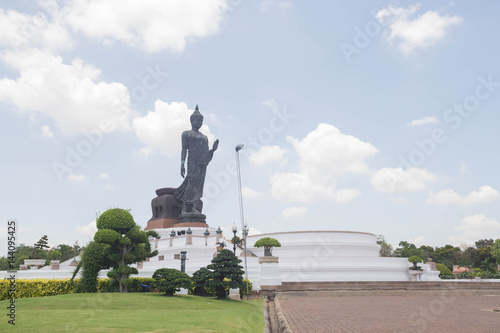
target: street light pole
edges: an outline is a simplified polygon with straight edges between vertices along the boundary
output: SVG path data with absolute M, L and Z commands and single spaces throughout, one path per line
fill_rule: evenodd
M 247 301 L 248 299 L 248 279 L 247 258 L 247 240 L 246 240 L 248 233 L 248 227 L 246 223 L 245 225 L 244 218 L 243 203 L 242 196 L 241 175 L 240 168 L 239 151 L 243 148 L 244 144 L 240 144 L 235 147 L 237 164 L 238 189 L 239 191 L 240 215 L 242 230 L 244 237 L 244 257 L 245 271 L 246 287 Z
M 233 223 L 232 229 L 233 233 L 233 249 L 235 255 L 236 253 L 236 236 L 237 228 L 236 224 Z

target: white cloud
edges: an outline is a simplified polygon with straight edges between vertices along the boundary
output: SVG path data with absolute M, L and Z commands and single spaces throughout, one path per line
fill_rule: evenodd
M 197 38 L 205 37 L 218 32 L 224 13 L 228 7 L 225 0 L 186 0 L 180 1 L 146 0 L 139 1 L 131 0 L 76 0 L 70 2 L 58 13 L 64 17 L 66 23 L 73 29 L 104 43 L 109 43 L 116 40 L 149 52 L 158 52 L 164 50 L 182 52 L 187 42 Z
M 419 237 L 410 238 L 409 237 L 408 242 L 417 246 L 417 247 L 421 247 L 419 246 L 424 245 L 424 242 L 425 240 L 423 236 L 417 236 Z
M 242 190 L 242 194 L 243 198 L 248 199 L 253 199 L 262 196 L 262 193 L 252 189 L 248 187 L 243 187 Z
M 328 124 L 320 124 L 315 130 L 311 132 L 302 140 L 286 137 L 293 146 L 300 159 L 299 167 L 297 172 L 286 172 L 276 173 L 271 176 L 271 194 L 278 200 L 289 202 L 312 202 L 322 200 L 333 200 L 343 203 L 353 200 L 361 193 L 355 189 L 336 189 L 336 178 L 347 173 L 358 174 L 366 174 L 370 173 L 369 165 L 364 160 L 376 154 L 378 150 L 370 143 L 364 142 L 352 136 L 341 133 L 337 128 Z
M 80 182 L 85 180 L 86 178 L 87 177 L 83 174 L 78 175 L 74 174 L 69 174 L 68 176 L 68 180 L 72 180 Z
M 146 155 L 152 154 L 156 151 L 168 155 L 172 155 L 180 152 L 181 146 L 181 135 L 183 131 L 191 129 L 190 118 L 193 111 L 188 109 L 186 103 L 182 102 L 175 102 L 169 103 L 158 100 L 155 103 L 155 110 L 148 112 L 146 116 L 136 118 L 133 122 L 133 128 L 140 141 L 146 144 L 146 147 L 142 148 L 141 152 Z M 215 140 L 206 123 L 201 127 L 200 132 L 207 136 L 212 143 Z M 203 110 L 199 111 L 203 114 Z
M 303 218 L 308 209 L 306 206 L 300 206 L 298 207 L 291 207 L 287 208 L 282 211 L 282 216 L 286 218 Z
M 500 234 L 500 222 L 493 218 L 487 217 L 483 214 L 478 214 L 465 217 L 462 221 L 460 225 L 455 227 L 455 229 L 462 233 L 458 234 L 460 235 L 450 237 L 450 240 L 456 244 L 460 244 L 465 243 L 471 245 L 475 243 L 478 239 L 500 238 L 498 235 Z
M 257 166 L 262 166 L 268 162 L 272 162 L 281 161 L 281 164 L 286 164 L 286 158 L 284 161 L 283 157 L 287 150 L 276 145 L 268 146 L 263 146 L 257 151 L 250 154 L 249 157 L 250 162 Z
M 382 25 L 389 27 L 390 33 L 387 33 L 387 38 L 389 42 L 397 41 L 399 43 L 398 47 L 403 53 L 407 54 L 411 53 L 414 49 L 429 47 L 445 37 L 447 30 L 450 26 L 462 23 L 462 18 L 448 15 L 442 16 L 438 13 L 434 11 L 428 11 L 420 16 L 414 17 L 415 13 L 421 5 L 415 5 L 408 8 L 388 6 L 379 11 L 375 16 Z
M 72 39 L 67 29 L 56 21 L 49 21 L 46 15 L 38 14 L 32 15 L 21 13 L 11 10 L 4 11 L 3 9 L 0 9 L 0 31 L 3 31 L 0 35 L 0 44 L 5 46 L 10 49 L 21 50 L 28 48 L 36 47 L 52 51 L 62 50 L 71 48 L 73 44 Z
M 99 178 L 104 179 L 109 179 L 109 174 L 104 172 L 105 173 L 100 173 L 99 176 Z
M 465 163 L 460 163 L 459 168 L 459 173 L 463 175 L 470 174 L 472 172 L 467 166 Z
M 45 138 L 52 138 L 54 135 L 50 128 L 50 127 L 45 125 L 41 127 L 41 136 Z
M 371 184 L 379 191 L 387 193 L 410 192 L 414 192 L 427 189 L 425 183 L 435 181 L 439 178 L 427 170 L 415 167 L 404 170 L 401 168 L 383 168 L 374 173 L 370 181 Z
M 477 191 L 473 191 L 466 196 L 462 196 L 450 189 L 441 191 L 436 193 L 435 194 L 432 190 L 429 194 L 429 198 L 425 201 L 427 205 L 469 205 L 477 203 L 488 203 L 496 200 L 500 200 L 500 193 L 496 190 L 489 186 L 481 186 Z
M 283 11 L 287 10 L 293 7 L 293 1 L 291 0 L 264 0 L 261 2 L 260 9 L 261 13 L 267 13 L 271 8 L 276 6 L 279 9 Z
M 411 121 L 408 125 L 412 127 L 423 125 L 431 123 L 438 123 L 439 121 L 437 117 L 433 116 L 427 116 L 420 119 L 418 119 Z
M 370 142 L 364 142 L 353 136 L 341 133 L 339 129 L 329 124 L 322 123 L 302 140 L 295 139 L 287 136 L 287 140 L 291 143 L 301 159 L 300 169 L 303 172 L 320 176 L 341 176 L 347 173 L 360 174 L 368 174 L 370 171 L 369 167 L 365 160 L 375 155 L 378 151 Z
M 91 237 L 93 237 L 96 231 L 97 231 L 96 222 L 97 221 L 93 221 L 86 225 L 76 227 L 76 231 L 82 234 L 87 235 Z
M 76 58 L 71 64 L 65 64 L 62 58 L 38 49 L 31 49 L 24 51 L 15 51 L 7 50 L 2 55 L 3 60 L 11 67 L 19 71 L 19 76 L 16 80 L 6 78 L 0 79 L 0 101 L 11 103 L 23 112 L 28 111 L 39 112 L 54 119 L 63 133 L 68 134 L 74 134 L 84 131 L 100 129 L 107 132 L 130 129 L 130 119 L 135 116 L 135 112 L 129 108 L 129 91 L 123 84 L 114 82 L 106 83 L 98 80 L 100 70 Z M 102 126 L 105 119 L 109 125 Z

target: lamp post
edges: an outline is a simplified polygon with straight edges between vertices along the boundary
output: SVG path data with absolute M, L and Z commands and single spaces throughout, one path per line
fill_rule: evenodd
M 233 223 L 232 230 L 234 235 L 233 238 L 233 249 L 235 255 L 236 253 L 236 236 L 237 228 L 236 224 Z
M 205 240 L 205 244 L 207 247 L 207 239 L 210 234 L 210 231 L 209 233 L 208 229 L 207 227 L 205 233 L 204 231 Z
M 239 151 L 243 148 L 244 144 L 240 144 L 235 147 L 237 164 L 238 189 L 239 191 L 240 214 L 241 223 L 242 227 L 242 232 L 244 236 L 244 257 L 245 271 L 246 287 L 247 301 L 248 299 L 248 279 L 247 258 L 247 246 L 246 237 L 248 233 L 248 225 L 244 221 L 244 216 L 243 205 L 242 194 L 241 177 L 240 166 L 239 155 Z

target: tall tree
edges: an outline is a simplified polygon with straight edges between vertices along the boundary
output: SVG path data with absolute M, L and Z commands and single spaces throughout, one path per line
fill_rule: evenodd
M 393 256 L 394 253 L 393 246 L 385 241 L 385 239 L 383 235 L 378 235 L 376 236 L 377 240 L 376 243 L 381 246 L 379 253 L 380 256 L 383 257 L 389 257 Z
M 110 265 L 106 268 L 114 268 L 108 274 L 109 277 L 117 280 L 122 293 L 127 292 L 127 285 L 128 279 L 131 274 L 138 274 L 137 269 L 128 265 L 139 262 L 158 254 L 157 250 L 152 252 L 148 238 L 151 237 L 160 238 L 156 232 L 151 230 L 146 232 L 141 230 L 136 224 L 132 216 L 128 210 L 114 208 L 106 211 L 99 216 L 96 221 L 97 231 L 94 236 L 95 242 L 110 245 L 109 252 Z

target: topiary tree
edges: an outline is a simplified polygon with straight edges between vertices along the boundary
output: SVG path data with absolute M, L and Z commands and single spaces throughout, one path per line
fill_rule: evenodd
M 165 293 L 165 296 L 173 296 L 176 290 L 180 288 L 189 288 L 191 285 L 191 279 L 187 274 L 175 269 L 162 268 L 155 271 L 152 277 L 155 281 L 152 283 L 152 287 L 157 289 Z
M 212 279 L 208 283 L 209 286 L 215 287 L 217 295 L 217 299 L 225 299 L 227 296 L 226 288 L 239 288 L 242 282 L 244 272 L 239 264 L 241 260 L 237 258 L 233 252 L 223 248 L 216 257 L 211 260 L 212 264 L 208 265 L 207 268 L 212 271 Z
M 110 263 L 107 268 L 114 268 L 108 274 L 109 277 L 117 280 L 120 287 L 120 292 L 127 292 L 127 280 L 131 274 L 138 274 L 137 269 L 128 265 L 142 261 L 148 258 L 157 255 L 158 251 L 151 251 L 150 244 L 148 238 L 151 237 L 159 238 L 159 235 L 154 231 L 142 231 L 136 224 L 132 216 L 128 210 L 114 208 L 106 211 L 99 216 L 96 221 L 97 231 L 94 236 L 94 242 L 111 245 L 108 250 Z
M 211 278 L 212 280 L 212 272 L 205 267 L 200 268 L 200 269 L 193 273 L 193 275 L 191 278 L 192 283 L 191 287 L 191 291 L 193 295 L 202 296 L 213 296 L 207 288 L 209 288 L 208 283 Z
M 84 249 L 81 258 L 80 266 L 82 269 L 82 277 L 77 287 L 77 292 L 87 292 L 89 293 L 98 291 L 98 277 L 100 270 L 110 267 L 114 264 L 110 259 L 110 245 L 93 241 L 90 241 Z
M 412 263 L 413 265 L 413 267 L 410 267 L 410 269 L 415 270 L 421 270 L 423 269 L 419 266 L 417 266 L 417 264 L 423 262 L 423 261 L 420 257 L 416 256 L 412 256 L 408 258 L 408 261 Z
M 264 247 L 264 256 L 272 256 L 272 251 L 273 247 L 281 247 L 281 245 L 279 241 L 273 238 L 269 237 L 265 237 L 260 239 L 253 245 L 256 247 L 261 248 L 259 247 Z

